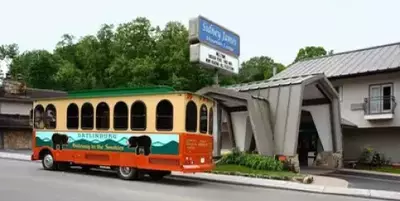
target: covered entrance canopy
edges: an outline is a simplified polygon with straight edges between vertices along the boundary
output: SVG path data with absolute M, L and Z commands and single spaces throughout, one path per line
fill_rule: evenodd
M 199 90 L 198 93 L 209 96 L 217 100 L 219 104 L 227 113 L 232 125 L 231 128 L 241 126 L 246 128 L 236 130 L 246 131 L 241 133 L 235 132 L 235 129 L 231 129 L 236 142 L 236 147 L 240 147 L 237 142 L 244 142 L 242 150 L 247 151 L 253 134 L 258 153 L 265 155 L 272 155 L 276 154 L 290 156 L 296 155 L 298 146 L 299 129 L 302 119 L 302 111 L 310 112 L 315 125 L 323 151 L 336 152 L 342 152 L 342 140 L 341 123 L 338 94 L 324 74 L 313 74 L 311 75 L 301 76 L 279 79 L 274 79 L 230 86 L 224 88 L 208 87 Z M 216 135 L 220 134 L 220 118 L 217 117 L 214 126 Z M 241 112 L 249 117 L 233 118 L 232 115 Z M 246 127 L 246 118 L 250 119 L 250 131 Z M 220 149 L 219 142 L 215 148 Z M 247 110 L 247 114 L 242 112 Z M 217 135 L 216 140 L 220 139 Z
M 230 131 L 230 135 L 234 148 L 239 143 L 246 147 L 250 146 L 251 139 L 254 133 L 255 142 L 259 152 L 264 155 L 274 155 L 272 130 L 269 118 L 269 109 L 267 99 L 246 93 L 237 92 L 232 90 L 218 87 L 206 87 L 196 92 L 214 98 L 218 103 L 216 106 L 214 117 L 215 121 L 214 129 L 216 146 L 215 155 L 220 155 L 221 147 L 221 114 L 222 110 L 226 111 L 228 122 L 228 128 Z M 244 111 L 248 111 L 248 116 L 233 122 L 231 114 L 237 112 L 242 112 Z M 246 131 L 250 129 L 251 133 Z

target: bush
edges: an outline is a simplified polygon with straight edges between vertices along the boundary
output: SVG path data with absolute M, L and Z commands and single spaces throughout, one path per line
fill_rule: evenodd
M 218 164 L 224 164 L 239 165 L 258 170 L 278 171 L 282 171 L 283 169 L 283 163 L 277 160 L 273 157 L 264 156 L 256 154 L 244 153 L 240 152 L 236 150 L 233 150 L 232 153 L 227 154 L 222 157 Z
M 377 167 L 378 167 L 386 165 L 390 165 L 390 160 L 386 159 L 385 155 L 374 150 L 370 147 L 365 147 L 363 150 L 359 160 L 358 163 L 370 166 Z

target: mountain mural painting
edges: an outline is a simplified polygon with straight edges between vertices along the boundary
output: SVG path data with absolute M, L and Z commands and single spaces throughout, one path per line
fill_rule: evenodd
M 54 149 L 73 150 L 92 150 L 101 151 L 124 152 L 128 152 L 147 155 L 152 154 L 175 155 L 179 154 L 179 134 L 157 134 L 137 133 L 133 134 L 129 133 L 104 133 L 58 132 L 59 133 L 44 131 L 38 131 L 36 134 L 36 146 L 39 147 L 47 146 Z M 57 137 L 63 135 L 68 135 L 68 141 L 63 140 L 63 143 L 53 144 L 55 133 Z

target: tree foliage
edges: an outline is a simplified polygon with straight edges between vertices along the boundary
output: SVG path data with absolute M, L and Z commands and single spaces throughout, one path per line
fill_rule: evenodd
M 309 59 L 321 56 L 323 56 L 327 55 L 327 52 L 323 47 L 319 46 L 307 46 L 305 47 L 300 49 L 298 52 L 294 62 L 301 61 L 299 60 Z
M 239 82 L 246 82 L 263 80 L 268 79 L 273 76 L 273 68 L 275 67 L 277 73 L 285 69 L 284 65 L 279 63 L 275 63 L 274 60 L 269 57 L 265 56 L 260 56 L 262 57 L 254 57 L 247 61 L 243 62 L 242 67 L 240 70 L 239 77 Z
M 73 34 L 64 34 L 51 53 L 45 50 L 30 50 L 19 54 L 17 44 L 0 46 L 0 59 L 11 58 L 10 72 L 13 76 L 21 74 L 29 87 L 65 90 L 76 90 L 102 88 L 133 87 L 155 85 L 169 85 L 178 90 L 184 90 L 195 91 L 205 86 L 213 84 L 214 71 L 201 68 L 189 62 L 189 54 L 188 31 L 183 24 L 176 22 L 168 22 L 164 28 L 153 26 L 149 20 L 143 17 L 138 17 L 131 21 L 117 25 L 103 24 L 96 34 L 84 36 L 78 39 Z M 276 63 L 270 58 L 266 56 L 252 58 L 242 63 L 239 75 L 231 76 L 219 76 L 221 85 L 267 79 L 272 76 L 272 70 L 275 65 L 279 71 L 285 68 L 282 64 Z

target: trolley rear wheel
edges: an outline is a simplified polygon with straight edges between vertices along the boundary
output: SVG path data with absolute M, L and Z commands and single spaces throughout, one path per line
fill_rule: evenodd
M 117 168 L 117 173 L 119 177 L 120 178 L 124 180 L 134 180 L 138 179 L 138 170 L 136 168 L 130 167 L 122 167 L 122 166 Z

